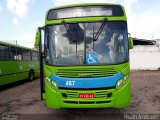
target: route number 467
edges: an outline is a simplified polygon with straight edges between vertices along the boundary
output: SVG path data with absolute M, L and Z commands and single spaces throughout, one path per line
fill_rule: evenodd
M 75 85 L 75 81 L 66 81 L 66 86 L 74 86 Z

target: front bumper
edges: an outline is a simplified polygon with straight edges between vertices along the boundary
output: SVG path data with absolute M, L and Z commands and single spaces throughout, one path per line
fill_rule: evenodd
M 128 80 L 127 83 L 122 86 L 119 90 L 113 89 L 95 90 L 60 90 L 60 89 L 57 91 L 53 90 L 51 86 L 47 84 L 45 84 L 46 91 L 45 95 L 45 99 L 46 103 L 49 108 L 100 108 L 113 107 L 118 108 L 125 107 L 129 106 L 131 101 L 130 86 L 130 80 Z M 77 95 L 80 93 L 94 93 L 96 97 L 94 98 L 79 98 Z M 67 94 L 67 97 L 65 97 L 61 94 L 63 93 Z M 108 96 L 107 96 L 108 94 L 112 94 Z

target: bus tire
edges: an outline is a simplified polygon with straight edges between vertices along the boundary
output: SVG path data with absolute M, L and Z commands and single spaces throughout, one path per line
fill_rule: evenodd
M 34 71 L 32 69 L 29 73 L 28 77 L 31 82 L 34 78 Z

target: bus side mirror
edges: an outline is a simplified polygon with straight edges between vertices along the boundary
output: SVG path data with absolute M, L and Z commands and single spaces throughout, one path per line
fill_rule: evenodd
M 34 46 L 36 47 L 36 48 L 40 46 L 41 37 L 41 33 L 39 29 L 37 29 L 35 42 Z
M 129 45 L 129 49 L 133 49 L 134 45 L 133 44 L 133 39 L 130 35 L 130 33 L 128 39 Z

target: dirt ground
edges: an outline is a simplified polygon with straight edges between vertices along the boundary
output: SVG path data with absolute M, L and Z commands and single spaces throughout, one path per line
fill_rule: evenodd
M 125 119 L 134 119 L 135 117 L 131 115 L 138 114 L 146 115 L 151 114 L 157 114 L 157 116 L 154 116 L 156 120 L 160 119 L 160 71 L 132 71 L 131 74 L 131 80 L 132 98 L 132 102 L 130 107 L 118 109 L 114 108 L 96 109 L 50 109 L 46 107 L 45 102 L 40 100 L 40 94 L 39 79 L 37 79 L 31 82 L 23 81 L 20 83 L 18 83 L 8 86 L 4 89 L 1 89 L 0 94 L 0 119 L 5 120 L 7 119 L 5 118 L 13 118 L 14 120 L 25 119 L 41 120 L 42 119 L 51 120 L 49 119 L 58 120 L 56 119 L 65 120 L 95 120 L 99 119 L 99 120 L 103 119 L 105 120 L 109 119 L 110 120 L 114 119 L 118 120 Z

